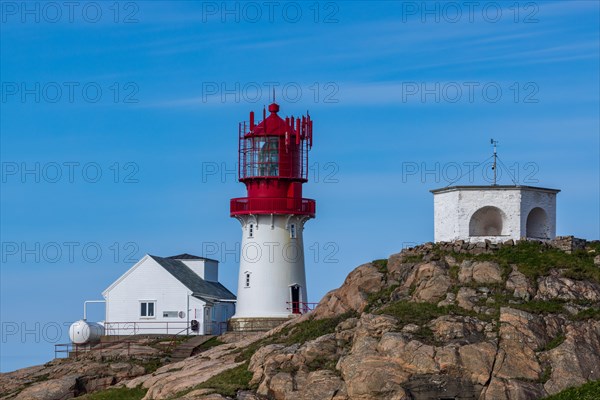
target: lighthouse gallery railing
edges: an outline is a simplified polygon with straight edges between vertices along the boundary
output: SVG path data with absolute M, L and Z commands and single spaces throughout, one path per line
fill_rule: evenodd
M 231 199 L 230 208 L 231 215 L 256 213 L 275 214 L 285 214 L 308 215 L 314 216 L 316 209 L 316 205 L 315 200 L 302 198 L 246 198 L 237 198 Z

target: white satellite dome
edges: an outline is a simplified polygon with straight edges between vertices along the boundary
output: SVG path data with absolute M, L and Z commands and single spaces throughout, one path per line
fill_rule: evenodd
M 84 320 L 80 320 L 75 322 L 70 326 L 69 331 L 69 336 L 72 343 L 80 345 L 90 343 L 95 343 L 100 341 L 101 336 L 103 336 L 105 331 L 103 323 L 88 322 Z

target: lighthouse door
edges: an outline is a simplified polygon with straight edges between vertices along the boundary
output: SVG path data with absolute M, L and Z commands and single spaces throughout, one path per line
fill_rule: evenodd
M 300 314 L 300 286 L 298 285 L 293 285 L 295 286 L 291 286 L 291 293 L 292 309 L 292 313 L 295 314 Z

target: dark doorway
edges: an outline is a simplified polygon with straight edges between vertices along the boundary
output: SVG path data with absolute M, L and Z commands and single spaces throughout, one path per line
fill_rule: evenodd
M 293 314 L 300 314 L 300 287 L 297 285 L 293 285 L 295 286 L 291 286 L 292 311 Z
M 531 238 L 548 239 L 549 237 L 549 233 L 547 213 L 542 208 L 536 207 L 531 210 L 527 218 L 526 225 L 526 236 Z

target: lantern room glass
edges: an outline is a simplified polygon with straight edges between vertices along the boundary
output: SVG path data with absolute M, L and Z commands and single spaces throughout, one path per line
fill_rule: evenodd
M 254 176 L 279 176 L 279 137 L 255 137 L 246 139 L 246 150 L 244 154 L 245 159 L 244 162 L 246 168 L 246 172 L 245 176 L 249 177 Z

